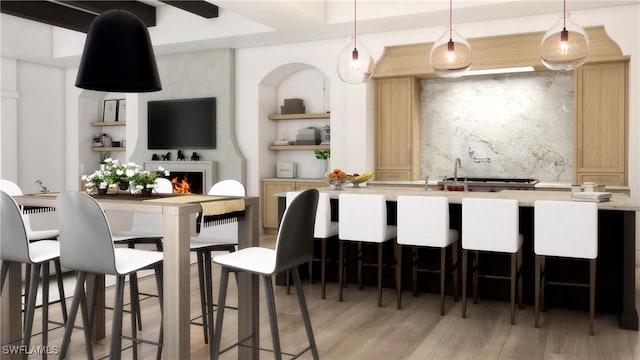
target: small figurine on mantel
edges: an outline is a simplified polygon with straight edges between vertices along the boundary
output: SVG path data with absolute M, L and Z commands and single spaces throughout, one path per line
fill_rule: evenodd
M 158 155 L 154 153 L 152 156 L 151 160 L 154 161 L 158 161 L 159 159 Z
M 169 152 L 167 152 L 166 155 L 162 155 L 162 160 L 165 161 L 170 161 L 171 159 L 171 153 Z
M 177 153 L 177 160 L 180 161 L 184 161 L 185 159 L 184 153 L 180 150 L 178 150 Z
M 199 161 L 200 157 L 196 152 L 193 152 L 190 159 L 192 160 L 190 161 Z

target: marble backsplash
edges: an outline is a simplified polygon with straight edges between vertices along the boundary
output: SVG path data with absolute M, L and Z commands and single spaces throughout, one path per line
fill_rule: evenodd
M 502 177 L 533 178 L 547 182 L 572 182 L 574 165 L 573 86 L 573 74 L 569 72 L 538 72 L 530 73 L 490 75 L 449 79 L 429 79 L 421 81 L 420 104 L 422 175 L 434 179 L 453 175 L 455 158 L 460 158 L 462 167 L 458 171 L 458 177 Z

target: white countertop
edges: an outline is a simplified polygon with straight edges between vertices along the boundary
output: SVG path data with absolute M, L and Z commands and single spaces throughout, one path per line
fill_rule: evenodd
M 317 189 L 322 192 L 329 193 L 330 197 L 337 199 L 341 193 L 380 194 L 385 195 L 386 201 L 396 201 L 399 195 L 436 196 L 444 196 L 448 198 L 450 203 L 457 204 L 461 204 L 463 198 L 487 198 L 510 199 L 518 200 L 520 206 L 531 207 L 536 200 L 572 201 L 571 192 L 538 190 L 534 191 L 508 190 L 504 190 L 497 192 L 463 192 L 453 191 L 449 192 L 441 191 L 429 191 L 424 188 L 402 186 L 396 187 L 385 186 L 381 187 L 372 186 L 368 187 L 361 187 L 355 188 L 346 186 L 341 190 L 336 190 L 332 188 Z M 598 208 L 604 210 L 631 211 L 640 211 L 640 206 L 626 194 L 620 193 L 613 193 L 610 201 L 598 203 Z M 286 193 L 273 194 L 280 197 L 286 196 Z

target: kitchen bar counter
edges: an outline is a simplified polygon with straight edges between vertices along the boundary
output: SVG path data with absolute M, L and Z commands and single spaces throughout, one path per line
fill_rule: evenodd
M 640 208 L 628 195 L 621 193 L 613 193 L 611 201 L 598 203 L 599 215 L 599 249 L 596 286 L 596 308 L 598 312 L 615 313 L 619 314 L 620 328 L 638 330 L 638 317 L 635 307 L 635 265 L 636 213 Z M 400 195 L 437 196 L 446 196 L 450 201 L 451 226 L 459 230 L 461 221 L 461 204 L 464 197 L 513 199 L 518 200 L 520 207 L 520 231 L 523 235 L 525 303 L 533 304 L 533 205 L 536 200 L 550 200 L 571 201 L 571 191 L 529 191 L 505 190 L 498 192 L 457 192 L 428 191 L 423 187 L 407 186 L 392 187 L 388 186 L 345 187 L 341 190 L 326 188 L 318 190 L 328 193 L 332 200 L 332 218 L 337 221 L 337 203 L 339 195 L 343 193 L 384 194 L 387 200 L 389 213 L 388 222 L 395 225 L 395 202 Z M 547 305 L 554 306 L 585 309 L 587 296 L 578 290 L 565 287 L 548 287 L 547 292 Z M 577 261 L 557 259 L 559 265 L 554 269 L 549 270 L 551 276 L 569 276 L 562 281 L 583 281 L 584 273 Z M 488 298 L 499 299 L 505 294 L 495 285 L 496 292 L 490 290 L 480 295 Z M 282 215 L 285 207 L 285 193 L 279 193 L 279 210 Z M 492 287 L 494 283 L 487 283 L 485 287 Z

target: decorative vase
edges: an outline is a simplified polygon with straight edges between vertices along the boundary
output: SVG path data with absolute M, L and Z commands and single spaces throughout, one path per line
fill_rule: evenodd
M 152 194 L 153 188 L 148 188 L 146 187 L 141 190 L 142 197 L 150 197 Z
M 127 181 L 123 181 L 119 182 L 119 189 L 124 191 L 128 190 L 129 186 L 129 182 Z
M 106 195 L 108 190 L 108 188 L 98 188 L 98 195 Z

